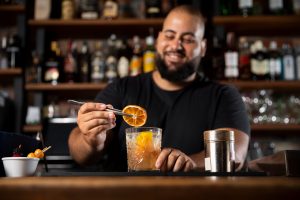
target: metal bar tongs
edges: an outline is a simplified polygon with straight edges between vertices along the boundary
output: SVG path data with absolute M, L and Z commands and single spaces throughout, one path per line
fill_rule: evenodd
M 134 117 L 134 115 L 125 113 L 121 110 L 112 108 L 107 108 L 104 110 L 109 111 L 110 111 L 117 115 L 127 116 L 132 117 Z M 75 100 L 69 99 L 68 102 L 69 103 L 77 105 L 84 105 L 82 104 L 87 103 L 85 102 Z

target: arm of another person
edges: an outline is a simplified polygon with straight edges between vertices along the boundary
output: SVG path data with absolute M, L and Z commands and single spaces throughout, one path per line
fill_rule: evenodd
M 78 127 L 74 128 L 70 134 L 68 141 L 71 156 L 72 156 L 75 161 L 82 165 L 85 165 L 95 163 L 100 159 L 109 137 L 109 130 L 116 126 L 115 121 L 116 119 L 114 113 L 105 111 L 108 106 L 104 104 L 100 103 L 86 103 L 79 108 L 78 115 L 78 120 L 77 118 Z

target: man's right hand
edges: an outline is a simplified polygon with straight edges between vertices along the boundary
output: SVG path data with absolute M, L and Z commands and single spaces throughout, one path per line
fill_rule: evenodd
M 115 127 L 116 123 L 115 124 L 116 119 L 115 114 L 111 112 L 104 110 L 107 108 L 113 108 L 111 107 L 113 106 L 100 103 L 85 103 L 85 104 L 81 106 L 78 112 L 78 116 L 77 121 L 80 131 L 83 135 L 84 140 L 93 148 L 96 148 L 97 152 L 103 150 L 106 137 L 107 131 Z

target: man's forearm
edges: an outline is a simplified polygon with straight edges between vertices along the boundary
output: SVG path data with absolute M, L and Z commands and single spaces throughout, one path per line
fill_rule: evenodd
M 76 162 L 82 165 L 86 165 L 95 163 L 100 159 L 102 151 L 97 151 L 97 149 L 92 147 L 92 145 L 88 144 L 86 141 L 83 137 L 83 135 L 80 131 L 78 127 L 77 127 L 71 131 L 68 141 L 68 142 L 70 154 Z

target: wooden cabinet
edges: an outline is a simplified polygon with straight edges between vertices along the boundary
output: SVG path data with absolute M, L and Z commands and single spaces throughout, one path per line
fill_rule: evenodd
M 289 16 L 251 16 L 247 17 L 237 16 L 217 16 L 213 17 L 213 24 L 217 26 L 223 26 L 226 31 L 235 31 L 238 35 L 257 36 L 271 36 L 275 37 L 280 36 L 300 36 L 300 29 L 299 25 L 300 21 L 300 16 L 291 15 Z

